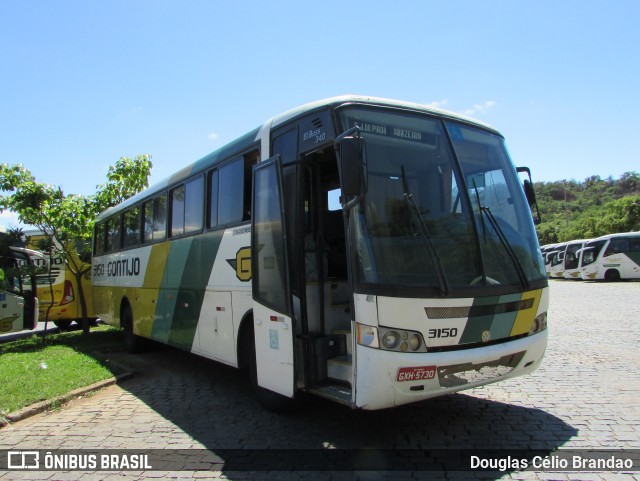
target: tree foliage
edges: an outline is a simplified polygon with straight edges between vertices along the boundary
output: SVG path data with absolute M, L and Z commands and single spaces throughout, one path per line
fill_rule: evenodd
M 537 182 L 535 188 L 543 222 L 537 228 L 540 243 L 545 244 L 569 241 L 574 239 L 593 238 L 612 233 L 635 231 L 640 230 L 640 174 L 636 172 L 626 172 L 617 181 L 611 177 L 604 179 L 598 176 L 590 176 L 583 183 L 572 179 L 552 182 Z
M 67 267 L 76 278 L 83 317 L 83 330 L 88 333 L 87 307 L 82 287 L 81 279 L 89 273 L 90 265 L 85 262 L 90 259 L 92 235 L 94 220 L 99 213 L 109 207 L 114 206 L 148 186 L 148 179 L 152 166 L 150 154 L 139 155 L 134 159 L 123 157 L 108 169 L 106 183 L 97 186 L 95 194 L 87 196 L 64 193 L 61 188 L 36 181 L 30 171 L 22 165 L 0 165 L 0 210 L 10 210 L 16 214 L 22 223 L 35 226 L 51 238 L 50 245 L 57 255 L 63 258 Z

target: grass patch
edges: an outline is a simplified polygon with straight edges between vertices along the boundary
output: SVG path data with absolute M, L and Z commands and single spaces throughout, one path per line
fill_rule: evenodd
M 0 344 L 0 415 L 4 415 L 39 401 L 51 399 L 76 389 L 111 377 L 114 373 L 112 369 L 102 361 L 91 355 L 92 351 L 108 348 L 120 347 L 122 343 L 122 334 L 120 330 L 109 326 L 93 327 L 89 336 L 83 336 L 81 331 L 67 332 L 47 336 L 45 340 L 36 336 L 11 342 Z

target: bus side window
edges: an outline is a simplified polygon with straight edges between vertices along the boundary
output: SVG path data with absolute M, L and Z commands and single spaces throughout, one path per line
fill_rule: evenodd
M 274 138 L 272 148 L 272 155 L 280 155 L 283 165 L 294 161 L 298 159 L 297 142 L 297 128 L 295 128 L 275 137 Z
M 108 218 L 106 225 L 107 229 L 106 236 L 107 234 L 106 249 L 107 252 L 112 252 L 121 249 L 121 234 L 120 217 L 121 216 L 117 215 L 109 219 Z
M 96 224 L 95 228 L 94 241 L 94 249 L 95 255 L 101 255 L 105 253 L 106 236 L 105 223 L 99 223 L 101 224 Z
M 629 243 L 627 238 L 623 238 L 621 239 L 612 239 L 604 255 L 604 257 L 620 253 L 629 252 Z
M 164 240 L 166 236 L 167 206 L 167 197 L 165 193 L 152 200 L 148 201 L 143 204 L 143 242 L 146 243 L 159 240 Z
M 209 201 L 208 208 L 208 220 L 207 227 L 210 228 L 217 226 L 218 222 L 218 181 L 219 179 L 218 170 L 213 170 L 208 175 L 208 197 Z
M 239 222 L 243 219 L 243 203 L 244 195 L 243 191 L 244 181 L 244 159 L 240 158 L 224 166 L 219 169 L 219 185 L 218 220 L 218 224 L 221 225 Z
M 203 221 L 203 180 L 202 175 L 175 188 L 170 191 L 171 219 L 171 237 L 198 232 L 202 229 Z
M 244 175 L 244 187 L 243 210 L 243 215 L 242 220 L 245 221 L 251 220 L 251 213 L 252 179 L 253 166 L 257 164 L 259 160 L 260 153 L 257 149 L 244 156 L 245 160 Z
M 259 158 L 259 150 L 254 150 L 227 164 L 218 169 L 216 177 L 216 170 L 210 174 L 209 181 L 210 196 L 209 217 L 210 227 L 213 226 L 214 207 L 217 207 L 217 225 L 223 225 L 248 221 L 251 217 L 251 196 L 252 168 L 257 162 Z M 218 190 L 217 205 L 213 206 L 213 188 L 217 185 Z
M 125 248 L 134 247 L 138 245 L 140 237 L 140 232 L 139 205 L 126 211 L 123 216 L 123 226 L 124 230 L 123 247 Z

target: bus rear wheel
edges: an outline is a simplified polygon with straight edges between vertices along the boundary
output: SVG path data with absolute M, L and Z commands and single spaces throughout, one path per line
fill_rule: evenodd
M 68 330 L 72 323 L 72 320 L 55 320 L 57 321 L 53 321 L 54 325 L 60 329 L 61 330 Z
M 130 353 L 139 353 L 142 349 L 142 343 L 143 339 L 133 333 L 133 316 L 130 308 L 128 305 L 123 308 L 121 315 L 121 325 L 123 329 L 123 338 L 125 350 Z

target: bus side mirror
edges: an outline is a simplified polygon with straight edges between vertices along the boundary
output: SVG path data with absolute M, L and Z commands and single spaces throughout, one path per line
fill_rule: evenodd
M 360 137 L 346 136 L 339 139 L 335 146 L 337 152 L 341 186 L 343 196 L 359 196 L 366 193 L 366 181 L 364 173 L 364 167 L 366 163 L 365 145 L 364 140 Z
M 531 178 L 531 173 L 529 167 L 517 167 L 517 173 L 525 173 L 529 176 L 523 180 L 523 189 L 528 203 L 531 209 L 533 216 L 534 224 L 538 225 L 541 223 L 541 219 L 539 211 L 535 192 Z

